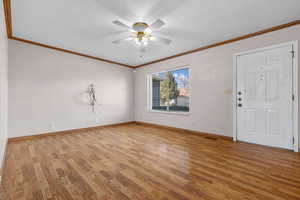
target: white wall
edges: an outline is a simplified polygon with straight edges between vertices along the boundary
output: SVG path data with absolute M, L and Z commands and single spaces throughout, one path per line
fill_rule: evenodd
M 7 138 L 7 67 L 8 63 L 7 54 L 7 43 L 6 28 L 5 24 L 4 15 L 3 1 L 0 1 L 0 169 L 1 169 Z
M 135 83 L 135 120 L 140 121 L 176 127 L 205 132 L 228 136 L 233 136 L 232 94 L 233 76 L 232 72 L 233 66 L 233 54 L 245 51 L 277 44 L 293 40 L 300 40 L 300 25 L 249 39 L 191 54 L 140 68 L 134 73 Z M 146 111 L 147 101 L 146 97 L 147 93 L 146 78 L 147 74 L 164 70 L 176 67 L 186 65 L 191 66 L 191 112 L 189 116 L 179 115 L 152 113 Z
M 9 84 L 9 121 L 8 125 L 9 133 L 9 138 L 28 135 L 86 127 L 132 121 L 133 119 L 133 75 L 131 69 L 86 58 L 49 49 L 15 41 L 9 40 L 9 70 L 8 74 Z M 97 116 L 91 111 L 91 107 L 88 105 L 86 89 L 92 82 L 95 86 L 99 105 L 97 109 Z

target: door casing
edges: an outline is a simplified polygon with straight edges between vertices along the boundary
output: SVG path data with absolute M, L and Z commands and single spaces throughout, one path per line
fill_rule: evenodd
M 293 64 L 293 92 L 294 96 L 293 107 L 293 129 L 294 145 L 294 149 L 293 147 L 294 152 L 298 152 L 299 150 L 299 145 L 298 124 L 298 40 L 294 40 L 296 41 L 292 41 L 271 46 L 263 48 L 256 49 L 239 53 L 234 54 L 233 57 L 233 96 L 232 100 L 233 104 L 233 140 L 237 142 L 237 103 L 236 99 L 237 87 L 237 57 L 242 55 L 255 53 L 257 52 L 264 51 L 284 46 L 291 45 L 293 46 L 294 55 Z

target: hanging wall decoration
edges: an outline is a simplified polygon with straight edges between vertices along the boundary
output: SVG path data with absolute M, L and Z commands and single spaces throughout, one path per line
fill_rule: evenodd
M 90 104 L 92 108 L 92 112 L 96 113 L 94 112 L 96 112 L 95 107 L 97 103 L 96 94 L 95 87 L 94 89 L 94 84 L 90 84 L 88 88 L 89 101 L 89 105 Z

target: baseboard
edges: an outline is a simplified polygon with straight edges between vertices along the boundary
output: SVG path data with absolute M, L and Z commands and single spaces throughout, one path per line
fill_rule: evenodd
M 138 121 L 131 121 L 129 122 L 118 123 L 99 126 L 91 127 L 76 129 L 67 130 L 54 132 L 38 134 L 36 135 L 23 136 L 19 137 L 11 138 L 8 139 L 8 143 L 20 141 L 36 139 L 50 136 L 54 136 L 68 134 L 81 133 L 87 131 L 96 130 L 100 128 L 109 127 L 119 126 L 124 125 L 134 124 L 138 125 L 149 126 L 166 129 L 178 132 L 200 136 L 216 139 L 214 138 L 217 138 L 225 140 L 233 140 L 232 137 L 225 136 L 209 133 L 185 129 L 162 125 Z
M 6 140 L 4 150 L 3 157 L 0 164 L 0 188 L 2 185 L 3 175 L 4 175 L 3 173 L 5 168 L 6 156 L 7 152 L 8 140 Z
M 10 138 L 8 139 L 8 143 L 20 141 L 36 139 L 50 136 L 54 136 L 67 134 L 80 133 L 87 131 L 96 130 L 100 128 L 109 127 L 119 126 L 132 124 L 136 123 L 133 121 L 129 121 L 131 122 L 125 122 L 112 124 L 97 126 L 93 127 L 81 128 L 77 129 L 73 129 L 61 131 L 46 133 L 39 134 L 33 135 L 25 136 Z
M 135 121 L 135 124 L 139 125 L 148 126 L 154 127 L 161 128 L 178 132 L 189 134 L 198 135 L 196 136 L 201 136 L 214 139 L 219 139 L 228 140 L 232 141 L 233 139 L 232 137 L 220 135 L 215 134 L 211 133 L 208 133 L 197 131 L 187 129 L 179 128 L 168 126 L 156 124 L 148 123 L 147 122 Z

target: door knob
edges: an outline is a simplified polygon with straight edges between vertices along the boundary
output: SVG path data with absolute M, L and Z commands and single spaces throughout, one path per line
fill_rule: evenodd
M 242 101 L 242 99 L 240 98 L 238 98 L 238 101 Z
M 239 91 L 238 94 L 239 95 L 241 95 L 243 93 Z
M 242 107 L 242 104 L 240 103 L 239 102 L 238 107 Z

